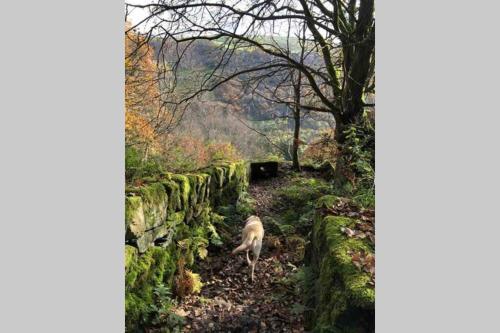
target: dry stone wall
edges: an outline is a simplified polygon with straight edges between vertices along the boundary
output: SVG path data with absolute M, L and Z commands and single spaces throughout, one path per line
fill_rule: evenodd
M 154 316 L 155 290 L 165 287 L 172 291 L 180 257 L 190 267 L 205 250 L 207 244 L 187 244 L 185 240 L 202 239 L 219 240 L 215 226 L 221 217 L 213 211 L 216 207 L 235 204 L 241 193 L 246 190 L 249 180 L 248 166 L 244 161 L 235 163 L 223 163 L 189 174 L 179 174 L 165 173 L 153 179 L 146 179 L 140 187 L 126 188 L 125 207 L 125 290 L 126 332 L 133 332 L 139 330 L 150 322 Z M 178 246 L 182 242 L 184 246 Z
M 196 173 L 186 174 L 176 174 L 166 173 L 155 179 L 147 180 L 143 186 L 126 189 L 125 208 L 125 239 L 127 243 L 137 247 L 139 253 L 143 253 L 160 238 L 171 238 L 177 227 L 183 223 L 188 223 L 195 217 L 199 216 L 205 207 L 214 207 L 227 204 L 236 201 L 239 195 L 248 185 L 248 166 L 244 161 L 234 163 L 222 163 L 200 171 Z

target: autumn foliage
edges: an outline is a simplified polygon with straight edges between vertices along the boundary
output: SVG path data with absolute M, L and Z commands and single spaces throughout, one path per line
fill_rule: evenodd
M 189 133 L 175 132 L 172 126 L 177 120 L 173 112 L 169 111 L 162 102 L 162 85 L 166 83 L 165 71 L 156 60 L 153 48 L 146 38 L 130 29 L 130 23 L 126 23 L 125 31 L 125 140 L 129 157 L 126 167 L 130 169 L 128 174 L 132 174 L 140 169 L 156 170 L 165 169 L 172 171 L 181 171 L 194 170 L 206 166 L 216 159 L 234 160 L 241 157 L 231 143 L 208 143 L 199 138 L 193 136 Z M 142 176 L 149 174 L 147 170 L 138 173 Z
M 156 135 L 154 126 L 156 114 L 157 116 L 160 110 L 158 101 L 159 91 L 159 87 L 156 78 L 157 68 L 154 61 L 152 48 L 144 40 L 144 38 L 134 32 L 127 32 L 125 35 L 125 136 L 127 145 L 137 145 L 141 150 L 155 145 L 155 141 Z M 130 26 L 130 24 L 126 24 L 126 31 Z
M 168 156 L 168 168 L 172 171 L 189 171 L 202 168 L 216 161 L 223 160 L 235 161 L 241 158 L 241 156 L 232 143 L 218 143 L 220 142 L 207 143 L 200 139 L 192 136 L 188 134 L 184 135 L 170 135 L 165 137 L 160 147 L 163 156 Z
M 315 164 L 320 164 L 326 161 L 335 162 L 338 152 L 337 145 L 334 139 L 334 131 L 330 129 L 322 132 L 319 137 L 312 141 L 307 147 L 304 152 L 303 157 L 304 160 L 311 162 Z

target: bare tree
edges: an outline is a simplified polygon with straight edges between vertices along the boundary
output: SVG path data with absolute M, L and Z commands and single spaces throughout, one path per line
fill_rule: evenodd
M 165 92 L 172 92 L 177 85 L 180 71 L 186 66 L 185 57 L 190 47 L 200 40 L 217 42 L 220 54 L 217 62 L 208 73 L 201 75 L 190 91 L 186 91 L 175 100 L 165 98 L 165 102 L 176 108 L 187 105 L 194 99 L 231 80 L 265 76 L 269 78 L 284 72 L 299 73 L 293 77 L 299 80 L 298 89 L 306 88 L 315 95 L 308 99 L 300 98 L 300 92 L 291 103 L 296 111 L 330 112 L 335 118 L 335 138 L 342 144 L 344 128 L 359 122 L 366 106 L 362 97 L 375 90 L 374 49 L 375 21 L 373 0 L 263 0 L 259 1 L 229 0 L 152 0 L 149 4 L 127 6 L 145 10 L 148 15 L 130 29 L 137 28 L 144 33 L 145 41 L 155 41 L 159 42 L 158 58 L 175 55 L 175 60 L 167 67 L 172 79 Z M 304 43 L 298 46 L 300 52 L 293 52 L 289 37 L 284 44 L 280 38 L 298 30 L 305 25 Z M 267 56 L 246 64 L 237 63 L 235 55 L 242 50 L 259 52 Z

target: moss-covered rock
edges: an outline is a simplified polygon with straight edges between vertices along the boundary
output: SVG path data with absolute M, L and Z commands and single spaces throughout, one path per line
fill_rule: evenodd
M 236 180 L 237 184 L 237 191 L 240 193 L 245 191 L 248 189 L 250 178 L 250 164 L 248 163 L 243 162 L 241 163 L 236 164 L 235 173 Z
M 130 265 L 137 256 L 137 250 L 135 247 L 127 245 L 125 245 L 125 266 L 126 272 Z
M 211 179 L 211 175 L 204 173 L 203 173 L 199 175 L 201 184 L 198 192 L 199 202 L 202 203 L 206 202 L 209 198 L 209 191 Z
M 198 195 L 200 184 L 200 178 L 196 175 L 192 174 L 188 174 L 187 176 L 190 184 L 191 190 L 189 194 L 189 206 L 192 207 L 197 204 L 198 199 Z
M 143 235 L 146 229 L 145 219 L 143 210 L 143 206 L 141 197 L 137 196 L 129 196 L 125 198 L 125 220 L 126 240 L 137 238 Z
M 225 180 L 225 171 L 223 167 L 214 167 L 213 169 L 216 177 L 216 183 L 219 188 L 222 188 L 224 184 Z
M 226 204 L 233 203 L 238 199 L 239 194 L 246 190 L 248 183 L 248 174 L 247 170 L 248 166 L 246 162 L 237 162 L 233 163 L 226 162 L 204 169 L 203 172 L 209 176 L 209 179 L 206 190 L 210 194 L 209 199 L 213 207 L 228 205 Z
M 342 232 L 342 227 L 351 227 L 356 221 L 350 218 L 330 215 L 324 216 L 322 210 L 318 209 L 314 222 L 312 237 L 306 264 L 309 273 L 306 293 L 309 295 L 308 306 L 312 310 L 306 313 L 306 319 L 308 328 L 315 332 L 372 332 L 374 328 L 374 312 L 375 292 L 374 288 L 370 283 L 370 275 L 356 267 L 352 262 L 351 253 L 361 251 L 369 253 L 374 251 L 363 239 L 349 238 Z M 330 206 L 336 202 L 337 196 L 326 196 L 318 200 L 317 207 Z
M 310 178 L 296 177 L 291 181 L 289 186 L 282 188 L 278 190 L 278 195 L 281 200 L 291 206 L 300 208 L 315 202 L 325 195 L 330 194 L 333 189 L 331 184 L 324 180 L 316 178 Z
M 315 211 L 315 207 L 322 197 L 328 194 L 332 193 L 333 189 L 330 183 L 322 179 L 312 178 L 305 178 L 301 176 L 293 176 L 287 186 L 276 189 L 275 193 L 277 198 L 276 206 L 278 207 L 279 221 L 270 225 L 276 232 L 286 235 L 290 235 L 296 233 L 305 235 L 311 230 L 313 222 L 313 216 Z
M 181 211 L 170 214 L 169 214 L 167 221 L 167 223 L 173 226 L 176 226 L 183 222 L 185 218 L 185 213 L 184 211 Z
M 339 200 L 340 198 L 334 195 L 326 195 L 318 199 L 315 206 L 317 208 L 330 208 L 334 206 Z
M 235 175 L 236 167 L 236 163 L 230 163 L 228 166 L 228 170 L 227 175 L 228 181 L 231 181 L 234 175 Z
M 162 181 L 163 186 L 164 186 L 168 196 L 168 212 L 171 213 L 181 210 L 182 208 L 181 189 L 179 183 L 176 182 L 172 180 L 166 180 Z
M 165 188 L 162 183 L 157 182 L 142 187 L 140 191 L 143 203 L 144 216 L 145 218 L 146 230 L 151 229 L 160 225 L 165 221 L 167 213 L 168 201 L 168 197 Z
M 165 247 L 170 244 L 176 229 L 178 225 L 183 223 L 185 219 L 186 213 L 182 211 L 178 212 L 170 213 L 165 223 L 152 229 L 146 231 L 136 240 L 136 244 L 140 254 L 147 251 L 149 247 L 154 246 L 155 239 L 163 238 L 167 237 L 163 242 Z
M 154 303 L 153 294 L 154 289 L 160 285 L 164 285 L 171 289 L 173 277 L 176 269 L 175 259 L 170 250 L 157 247 L 151 247 L 144 255 L 139 255 L 136 249 L 127 245 L 125 248 L 125 296 L 126 328 L 127 332 L 132 332 L 138 327 L 148 322 L 151 311 L 151 307 Z
M 199 173 L 195 174 L 190 174 L 186 175 L 189 181 L 191 189 L 189 196 L 189 206 L 192 208 L 199 204 L 202 204 L 207 198 L 207 189 L 210 185 L 211 178 L 209 174 L 205 173 Z
M 181 208 L 185 210 L 189 205 L 189 198 L 191 190 L 191 188 L 189 180 L 187 176 L 183 175 L 178 175 L 176 174 L 171 176 L 173 181 L 174 181 L 179 184 L 180 195 L 182 206 Z

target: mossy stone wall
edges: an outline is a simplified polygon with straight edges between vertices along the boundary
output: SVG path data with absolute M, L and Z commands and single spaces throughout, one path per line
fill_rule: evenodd
M 190 244 L 180 249 L 176 241 L 195 237 L 213 240 L 218 238 L 214 225 L 220 218 L 213 210 L 219 206 L 235 204 L 240 195 L 248 186 L 249 179 L 248 164 L 243 162 L 227 163 L 223 162 L 197 172 L 182 175 L 166 173 L 153 179 L 147 179 L 143 185 L 139 187 L 126 189 L 125 208 L 125 272 L 126 330 L 131 332 L 147 323 L 151 318 L 151 307 L 154 303 L 154 289 L 161 285 L 171 288 L 178 260 L 182 256 L 188 266 L 194 264 L 195 257 L 200 255 L 200 244 Z
M 374 250 L 362 239 L 349 238 L 341 231 L 341 227 L 351 227 L 356 221 L 348 217 L 328 215 L 324 208 L 334 205 L 337 199 L 335 196 L 328 195 L 321 198 L 317 202 L 311 241 L 307 249 L 306 260 L 306 305 L 309 310 L 306 313 L 306 327 L 313 332 L 374 332 L 375 291 L 373 286 L 369 285 L 370 276 L 356 267 L 352 262 L 349 251 L 364 251 L 369 254 Z
M 240 193 L 246 189 L 249 179 L 248 164 L 244 162 L 226 163 L 221 163 L 197 172 L 183 175 L 166 173 L 156 179 L 152 179 L 141 187 L 135 188 L 128 188 L 125 203 L 125 214 L 126 242 L 137 247 L 140 253 L 146 252 L 156 239 L 161 238 L 168 234 L 169 230 L 174 229 L 178 224 L 183 222 L 187 223 L 200 214 L 203 208 L 207 204 L 212 207 L 222 206 L 236 202 Z

